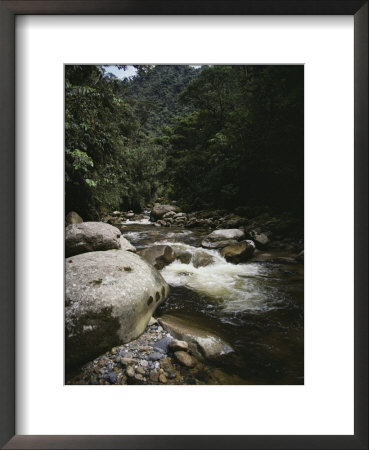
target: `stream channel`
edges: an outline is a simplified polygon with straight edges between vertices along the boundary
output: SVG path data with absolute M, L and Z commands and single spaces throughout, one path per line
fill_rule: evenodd
M 235 351 L 209 362 L 229 376 L 229 384 L 304 384 L 304 283 L 303 264 L 288 265 L 271 261 L 272 257 L 265 260 L 252 260 L 239 264 L 228 263 L 216 250 L 201 249 L 201 241 L 208 234 L 205 230 L 193 229 L 156 227 L 146 218 L 136 222 L 127 221 L 120 228 L 123 235 L 139 250 L 153 245 L 164 244 L 189 252 L 193 255 L 200 252 L 212 258 L 213 263 L 204 267 L 194 267 L 193 263 L 183 264 L 178 259 L 162 269 L 161 273 L 171 288 L 170 296 L 155 313 L 155 317 L 166 315 L 178 317 L 192 325 L 218 335 L 230 344 Z M 267 251 L 273 258 L 273 251 Z

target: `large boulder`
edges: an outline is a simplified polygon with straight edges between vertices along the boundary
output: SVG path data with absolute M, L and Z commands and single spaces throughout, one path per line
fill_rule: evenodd
M 239 242 L 235 244 L 230 245 L 223 248 L 220 253 L 227 261 L 233 263 L 237 263 L 245 261 L 252 257 L 255 249 L 255 245 L 253 241 L 249 240 L 244 240 L 246 241 Z
M 65 252 L 67 257 L 83 253 L 103 250 L 120 249 L 121 245 L 120 239 L 121 233 L 117 227 L 101 222 L 85 222 L 78 224 L 74 224 L 66 226 L 65 241 Z
M 66 259 L 65 325 L 66 363 L 68 368 L 84 363 L 90 360 L 117 345 L 131 341 L 143 333 L 154 311 L 167 297 L 169 293 L 169 287 L 158 271 L 135 253 L 119 250 L 85 253 Z
M 83 220 L 79 215 L 78 213 L 74 211 L 71 211 L 67 214 L 66 219 L 66 223 L 67 225 L 74 224 L 82 223 L 83 221 Z
M 216 230 L 211 233 L 203 240 L 201 245 L 205 248 L 209 248 L 213 249 L 222 248 L 226 246 L 237 242 L 245 237 L 244 231 L 237 229 L 219 229 L 221 230 Z
M 212 333 L 196 327 L 183 319 L 166 314 L 158 319 L 159 322 L 165 330 L 171 333 L 171 335 L 177 339 L 187 342 L 192 353 L 196 356 L 206 358 L 214 358 L 234 351 L 232 347 L 218 336 Z
M 173 211 L 174 212 L 176 212 L 180 209 L 176 206 L 172 205 L 167 205 L 155 204 L 152 210 L 151 209 L 150 218 L 153 222 L 154 221 L 161 219 L 166 213 Z
M 168 245 L 155 245 L 138 251 L 138 254 L 151 264 L 157 269 L 159 270 L 163 269 L 166 265 L 168 265 L 176 259 L 176 255 L 172 248 Z

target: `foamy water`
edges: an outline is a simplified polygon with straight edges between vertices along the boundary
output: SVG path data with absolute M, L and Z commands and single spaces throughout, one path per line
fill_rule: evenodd
M 152 223 L 149 218 L 148 216 L 144 218 L 139 220 L 132 220 L 128 219 L 122 224 L 127 225 L 137 224 L 144 225 L 151 225 Z
M 215 250 L 209 250 L 201 248 L 197 248 L 186 244 L 180 244 L 169 242 L 162 242 L 169 245 L 175 250 L 185 251 L 191 253 L 193 258 L 197 253 L 206 254 L 213 259 L 213 263 L 203 267 L 195 267 L 192 262 L 185 264 L 177 260 L 164 268 L 161 273 L 167 283 L 173 286 L 183 286 L 191 289 L 208 296 L 215 300 L 222 302 L 222 307 L 223 311 L 233 312 L 237 311 L 265 309 L 266 306 L 258 286 L 260 282 L 256 277 L 264 275 L 265 269 L 256 263 L 234 264 L 229 263 Z

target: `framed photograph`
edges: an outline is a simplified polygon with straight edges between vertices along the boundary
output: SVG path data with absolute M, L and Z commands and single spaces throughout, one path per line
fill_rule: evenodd
M 1 371 L 0 442 L 3 448 L 322 448 L 368 449 L 367 301 L 368 297 L 368 5 L 366 1 L 215 2 L 124 1 L 31 1 L 0 1 L 1 191 Z

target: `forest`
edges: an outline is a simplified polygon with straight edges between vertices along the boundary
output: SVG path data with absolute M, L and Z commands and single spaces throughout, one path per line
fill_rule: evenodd
M 75 210 L 88 219 L 95 220 L 108 210 L 133 210 L 137 212 L 158 199 L 168 202 L 177 201 L 184 211 L 214 209 L 238 210 L 248 215 L 265 210 L 272 213 L 291 212 L 300 216 L 303 212 L 304 149 L 303 145 L 304 95 L 303 66 L 204 66 L 196 68 L 186 65 L 138 66 L 137 76 L 121 80 L 108 73 L 103 66 L 75 65 L 66 67 L 65 76 L 65 169 L 66 211 Z

